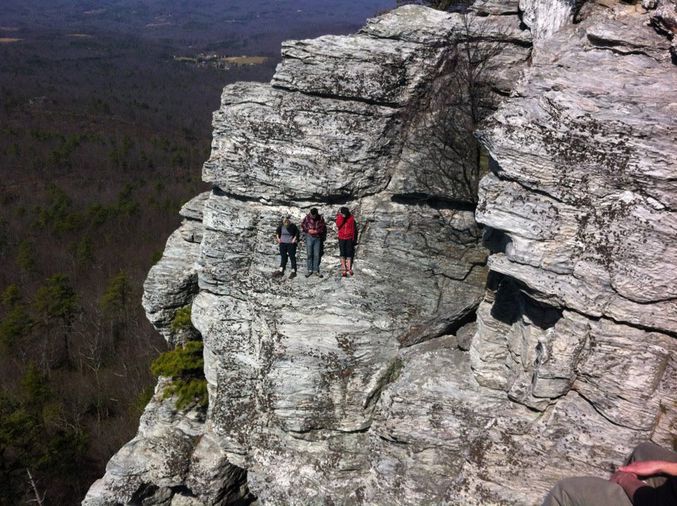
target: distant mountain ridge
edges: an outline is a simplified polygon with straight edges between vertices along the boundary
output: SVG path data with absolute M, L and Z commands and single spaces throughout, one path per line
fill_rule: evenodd
M 279 40 L 298 37 L 300 33 L 312 26 L 313 33 L 303 33 L 303 37 L 314 36 L 329 32 L 350 32 L 359 28 L 367 17 L 393 6 L 392 0 L 344 0 L 322 3 L 309 0 L 231 0 L 226 2 L 215 0 L 199 0 L 188 2 L 177 0 L 136 1 L 130 0 L 108 0 L 92 2 L 54 1 L 31 0 L 26 2 L 7 0 L 0 14 L 0 26 L 19 28 L 23 30 L 58 30 L 99 33 L 126 33 L 158 41 L 171 40 L 193 45 L 219 47 L 220 41 L 244 41 L 246 51 L 254 50 L 277 53 Z

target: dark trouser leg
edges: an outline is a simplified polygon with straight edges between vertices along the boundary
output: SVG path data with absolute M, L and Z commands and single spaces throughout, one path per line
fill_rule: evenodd
M 306 258 L 307 270 L 309 273 L 313 272 L 313 247 L 314 241 L 313 243 L 314 238 L 308 235 L 306 238 Z
M 288 253 L 291 263 L 292 270 L 295 271 L 297 270 L 296 253 L 297 247 L 298 246 L 294 243 L 288 245 Z
M 346 241 L 342 239 L 339 239 L 338 243 L 339 247 L 339 257 L 345 260 L 346 256 Z
M 311 272 L 320 272 L 320 237 L 310 237 L 308 249 L 310 253 L 309 259 L 311 259 L 309 262 Z
M 577 477 L 560 480 L 553 488 L 546 497 L 542 506 L 601 506 L 605 505 L 622 506 L 632 506 L 631 502 L 622 488 L 617 484 L 601 478 L 589 477 Z
M 342 275 L 345 276 L 347 271 L 345 255 L 345 241 L 341 239 L 338 240 L 340 260 Z
M 349 271 L 352 271 L 352 263 L 354 255 L 354 241 L 349 239 L 346 249 L 347 267 Z
M 322 241 L 319 237 L 315 237 L 315 251 L 313 254 L 313 265 L 315 268 L 315 272 L 320 272 L 320 251 L 322 248 Z
M 288 258 L 288 250 L 289 244 L 284 243 L 280 243 L 279 246 L 281 261 L 280 267 L 284 270 L 287 264 Z

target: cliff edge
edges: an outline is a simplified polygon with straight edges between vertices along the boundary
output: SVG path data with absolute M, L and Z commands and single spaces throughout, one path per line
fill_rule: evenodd
M 202 339 L 210 405 L 206 413 L 179 410 L 161 394 L 168 379 L 162 379 L 142 418 L 138 435 L 110 460 L 105 476 L 92 486 L 83 504 L 215 505 L 228 504 L 537 504 L 558 478 L 575 474 L 606 475 L 639 442 L 649 439 L 670 447 L 677 432 L 677 218 L 675 211 L 677 161 L 674 45 L 675 4 L 665 0 L 640 4 L 523 0 L 476 2 L 468 16 L 409 5 L 370 20 L 358 34 L 284 43 L 283 60 L 270 84 L 242 83 L 226 86 L 215 118 L 212 151 L 202 175 L 214 188 L 183 206 L 184 224 L 170 237 L 162 260 L 148 273 L 143 304 L 151 321 L 173 345 L 194 337 Z M 489 171 L 480 184 L 478 208 L 463 194 L 441 194 L 425 181 L 428 168 L 413 148 L 425 139 L 426 107 L 446 84 L 463 40 L 495 47 L 491 89 L 501 106 L 477 134 L 490 157 Z M 353 278 L 340 277 L 334 227 L 329 232 L 322 263 L 326 277 L 271 277 L 278 263 L 273 231 L 284 214 L 298 223 L 313 206 L 329 221 L 343 204 L 354 210 L 360 230 Z M 191 306 L 194 334 L 177 333 L 171 323 L 178 309 Z

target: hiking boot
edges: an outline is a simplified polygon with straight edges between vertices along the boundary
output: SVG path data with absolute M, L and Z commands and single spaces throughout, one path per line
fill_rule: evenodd
M 324 276 L 323 274 L 318 271 L 317 273 L 316 273 L 319 278 L 323 278 Z
M 312 271 L 305 274 L 306 279 L 307 278 L 310 277 L 313 273 Z
M 278 270 L 273 273 L 273 277 L 280 277 L 284 274 L 284 270 L 283 268 L 279 268 Z
M 289 278 L 291 279 L 295 278 L 297 276 L 297 272 L 298 271 L 294 270 L 290 273 Z

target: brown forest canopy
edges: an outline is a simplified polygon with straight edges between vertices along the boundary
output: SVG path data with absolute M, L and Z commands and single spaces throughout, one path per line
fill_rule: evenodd
M 144 2 L 105 0 L 96 3 L 46 0 L 6 0 L 0 18 L 0 206 L 0 428 L 0 504 L 19 504 L 36 498 L 31 479 L 47 504 L 78 504 L 92 481 L 101 476 L 107 459 L 136 432 L 139 415 L 154 385 L 149 363 L 165 349 L 165 343 L 149 325 L 140 306 L 142 282 L 178 222 L 178 210 L 183 203 L 207 187 L 200 182 L 201 163 L 208 157 L 211 139 L 211 112 L 217 108 L 222 86 L 237 80 L 270 80 L 278 57 L 281 39 L 357 31 L 367 17 L 394 4 L 391 0 L 341 0 L 329 6 L 310 0 L 220 2 L 216 0 Z M 223 70 L 176 61 L 175 56 L 193 57 L 201 52 L 226 56 L 269 56 L 264 64 Z

